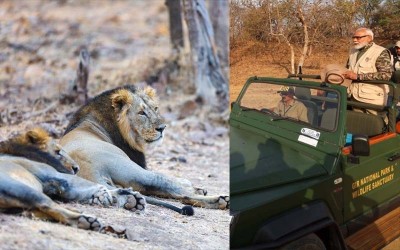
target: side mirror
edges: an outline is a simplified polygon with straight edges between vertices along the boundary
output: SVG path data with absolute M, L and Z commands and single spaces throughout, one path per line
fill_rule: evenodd
M 236 104 L 236 102 L 232 102 L 231 105 L 231 109 L 232 109 L 234 104 Z
M 368 136 L 364 135 L 353 135 L 352 140 L 352 154 L 355 156 L 369 156 L 370 154 L 370 148 Z

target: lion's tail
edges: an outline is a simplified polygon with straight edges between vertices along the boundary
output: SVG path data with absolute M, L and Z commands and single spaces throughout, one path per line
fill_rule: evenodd
M 173 205 L 157 199 L 151 197 L 145 196 L 146 202 L 153 205 L 160 206 L 170 209 L 179 213 L 183 215 L 191 216 L 194 215 L 194 210 L 192 206 L 188 205 L 184 206 L 181 208 L 177 207 Z

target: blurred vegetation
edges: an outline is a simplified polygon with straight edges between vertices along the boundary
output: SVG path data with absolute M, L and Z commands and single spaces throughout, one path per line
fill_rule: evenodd
M 305 59 L 316 53 L 322 53 L 344 47 L 348 50 L 349 38 L 357 27 L 369 27 L 374 31 L 376 43 L 388 47 L 400 39 L 400 0 L 394 0 L 231 0 L 230 11 L 230 45 L 231 51 L 241 47 L 249 42 L 257 44 L 266 50 L 276 47 L 278 43 L 280 48 L 286 48 L 286 54 L 291 54 L 289 59 L 292 67 L 296 69 L 303 64 Z M 287 71 L 291 71 L 289 65 Z
M 353 32 L 355 28 L 364 26 L 371 28 L 374 32 L 376 37 L 382 40 L 386 40 L 395 41 L 400 39 L 400 0 L 280 0 L 231 0 L 230 30 L 231 46 L 235 46 L 236 42 L 242 39 L 249 39 L 261 41 L 267 43 L 275 40 L 274 34 L 281 33 L 285 35 L 292 41 L 297 42 L 301 42 L 303 38 L 301 24 L 296 17 L 296 13 L 301 9 L 307 21 L 308 29 L 311 35 L 311 40 L 313 44 L 323 43 L 330 40 L 340 38 L 347 37 Z

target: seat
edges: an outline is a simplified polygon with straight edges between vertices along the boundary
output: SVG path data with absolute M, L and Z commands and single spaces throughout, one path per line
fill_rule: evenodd
M 391 82 L 392 81 L 395 83 L 400 84 L 400 70 L 395 70 L 392 74 Z
M 376 115 L 359 112 L 348 110 L 347 113 L 347 124 L 346 122 L 347 133 L 356 134 L 366 135 L 370 137 L 381 134 L 385 131 L 386 127 L 384 122 L 381 117 Z
M 307 109 L 308 122 L 314 126 L 318 126 L 318 112 L 317 105 L 312 101 L 311 100 L 311 92 L 309 88 L 297 87 L 295 89 L 295 94 L 296 98 L 302 102 L 305 106 Z
M 324 111 L 321 118 L 321 122 L 320 127 L 325 128 L 323 129 L 333 130 L 335 127 L 337 111 L 337 108 L 335 107 L 330 107 Z

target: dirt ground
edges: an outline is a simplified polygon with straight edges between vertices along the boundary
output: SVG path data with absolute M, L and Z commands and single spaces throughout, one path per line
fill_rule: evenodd
M 157 68 L 169 57 L 170 51 L 167 10 L 163 0 L 145 1 L 39 1 L 5 0 L 0 2 L 0 141 L 38 124 L 60 137 L 73 112 L 79 107 L 75 104 L 61 105 L 57 100 L 68 88 L 75 78 L 80 47 L 87 46 L 91 55 L 89 86 L 89 97 L 111 88 L 128 83 L 137 83 L 142 86 L 144 79 L 151 79 Z M 229 249 L 229 211 L 195 208 L 195 216 L 187 217 L 164 208 L 148 205 L 144 213 L 132 213 L 122 209 L 100 207 L 69 203 L 62 206 L 97 216 L 102 223 L 126 230 L 130 240 L 117 238 L 109 235 L 77 229 L 60 224 L 28 218 L 18 215 L 0 214 L 0 249 Z M 160 109 L 167 121 L 166 137 L 162 146 L 147 153 L 148 168 L 171 176 L 188 178 L 195 186 L 207 188 L 209 195 L 225 195 L 229 193 L 229 144 L 227 122 L 227 114 L 217 113 L 206 107 L 194 108 L 183 104 L 195 98 L 187 86 L 178 82 L 167 85 L 161 79 L 152 85 L 158 90 L 161 102 Z M 176 201 L 167 200 L 172 204 L 183 206 Z

